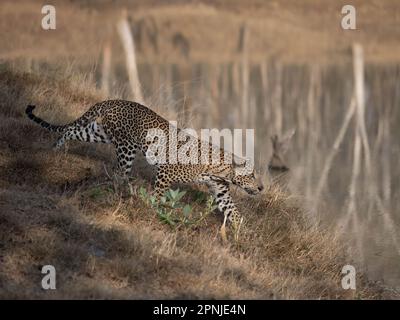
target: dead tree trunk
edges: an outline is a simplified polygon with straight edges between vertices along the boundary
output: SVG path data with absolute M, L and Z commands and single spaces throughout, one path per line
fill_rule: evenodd
M 362 47 L 358 44 L 353 44 L 353 64 L 355 88 L 354 95 L 355 93 L 356 107 L 355 132 L 355 137 L 353 157 L 353 166 L 351 179 L 349 193 L 349 198 L 348 215 L 356 215 L 356 198 L 358 178 L 360 174 L 361 164 L 361 155 L 362 147 L 364 147 L 366 153 L 365 156 L 367 173 L 369 173 L 370 169 L 369 148 L 368 141 L 366 137 L 364 113 L 365 114 L 364 84 L 364 60 Z
M 140 103 L 144 103 L 141 87 L 139 80 L 138 73 L 136 58 L 134 40 L 126 15 L 126 12 L 124 12 L 122 17 L 117 26 L 118 32 L 125 52 L 126 58 L 126 63 L 128 75 L 132 93 L 135 100 Z
M 110 92 L 110 88 L 111 58 L 111 46 L 109 42 L 107 42 L 104 47 L 103 50 L 102 69 L 101 88 L 104 93 L 108 96 Z
M 316 208 L 318 204 L 321 194 L 328 179 L 328 175 L 332 165 L 333 160 L 336 155 L 343 140 L 351 119 L 353 117 L 356 107 L 354 96 L 351 100 L 350 106 L 344 118 L 343 123 L 335 140 L 332 148 L 325 161 L 324 165 L 316 190 L 314 194 L 315 198 L 314 208 Z
M 273 99 L 273 103 L 275 126 L 276 134 L 280 136 L 282 135 L 283 123 L 282 101 L 282 65 L 279 63 L 277 63 L 276 68 L 275 90 L 274 92 Z
M 241 80 L 242 84 L 241 115 L 244 125 L 247 125 L 248 121 L 249 105 L 249 71 L 248 42 L 249 34 L 247 26 L 243 25 L 241 29 L 240 40 L 239 48 L 241 52 Z

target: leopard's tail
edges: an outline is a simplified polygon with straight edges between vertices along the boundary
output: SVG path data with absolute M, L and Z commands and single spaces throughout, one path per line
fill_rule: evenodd
M 65 131 L 69 127 L 78 125 L 80 126 L 84 126 L 91 121 L 95 120 L 99 116 L 101 112 L 101 105 L 96 105 L 88 111 L 82 116 L 73 122 L 65 125 L 53 125 L 38 117 L 33 114 L 33 110 L 35 109 L 35 105 L 28 105 L 25 112 L 30 119 L 37 123 L 44 128 L 52 132 L 56 132 L 61 133 Z
M 34 108 L 35 110 L 35 106 L 33 105 L 28 105 L 25 111 L 25 112 L 29 118 L 44 128 L 52 132 L 57 132 L 59 133 L 65 131 L 65 129 L 70 125 L 53 125 L 36 116 L 33 113 Z

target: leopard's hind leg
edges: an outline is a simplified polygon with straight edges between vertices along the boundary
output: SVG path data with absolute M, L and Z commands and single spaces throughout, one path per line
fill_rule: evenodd
M 116 150 L 119 170 L 119 172 L 122 178 L 123 182 L 127 184 L 129 189 L 129 192 L 131 196 L 134 194 L 132 185 L 129 181 L 129 177 L 136 154 L 138 147 L 135 143 L 129 143 L 125 142 L 123 143 L 115 143 Z
M 66 129 L 61 137 L 57 141 L 54 146 L 54 149 L 58 150 L 64 145 L 66 141 L 71 140 L 75 140 L 87 142 L 94 142 L 109 143 L 111 142 L 104 130 L 101 124 L 94 121 L 84 126 L 75 125 L 70 127 Z

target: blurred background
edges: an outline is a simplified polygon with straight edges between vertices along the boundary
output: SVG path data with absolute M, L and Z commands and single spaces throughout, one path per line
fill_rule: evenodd
M 400 286 L 399 181 L 400 133 L 400 2 L 393 0 L 358 0 L 351 3 L 356 8 L 356 30 L 344 30 L 341 26 L 343 1 L 329 0 L 266 1 L 260 0 L 169 0 L 91 0 L 51 1 L 56 9 L 56 30 L 43 30 L 41 26 L 43 1 L 16 1 L 2 0 L 0 6 L 0 68 L 11 67 L 41 74 L 79 74 L 104 92 L 105 97 L 139 100 L 171 119 L 194 128 L 255 128 L 255 159 L 258 170 L 265 175 L 273 150 L 270 137 L 275 134 L 282 138 L 289 130 L 296 129 L 285 157 L 286 165 L 290 168 L 287 187 L 302 202 L 312 218 L 327 226 L 337 226 L 338 234 L 349 240 L 352 257 L 361 261 L 372 280 L 380 280 L 391 286 Z M 83 102 L 82 112 L 90 107 Z

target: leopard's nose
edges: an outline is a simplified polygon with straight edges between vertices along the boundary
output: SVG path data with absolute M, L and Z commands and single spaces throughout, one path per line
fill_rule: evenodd
M 263 184 L 262 186 L 261 184 L 259 187 L 258 185 L 258 190 L 261 192 L 264 188 Z

